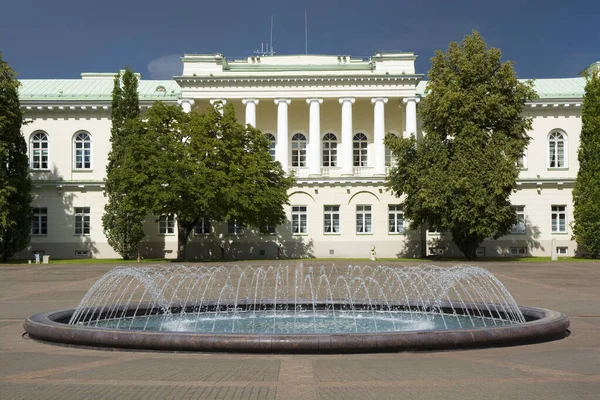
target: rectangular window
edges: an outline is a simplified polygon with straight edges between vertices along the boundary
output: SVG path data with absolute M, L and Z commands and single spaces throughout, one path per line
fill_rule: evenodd
M 516 166 L 522 169 L 527 169 L 527 156 L 526 149 L 517 159 Z
M 33 208 L 32 210 L 33 214 L 32 218 L 31 235 L 47 235 L 47 208 Z
M 170 235 L 175 233 L 174 228 L 175 228 L 175 224 L 174 217 L 166 215 L 162 215 L 159 219 L 159 234 L 164 235 Z
M 552 233 L 567 233 L 566 210 L 566 205 L 552 205 L 551 208 L 552 212 L 551 213 Z
M 324 208 L 324 233 L 329 234 L 340 233 L 340 222 L 339 205 L 325 205 Z
M 512 256 L 526 256 L 527 254 L 527 248 L 523 247 L 517 247 L 519 248 L 512 247 L 509 249 L 511 257 Z
M 91 141 L 76 141 L 75 168 L 77 169 L 91 169 Z
M 436 226 L 430 226 L 428 229 L 428 233 L 432 235 L 439 235 L 440 233 L 439 228 Z
M 372 222 L 371 205 L 356 205 L 356 233 L 372 233 Z
M 194 234 L 197 235 L 206 235 L 211 233 L 211 223 L 210 219 L 204 218 L 203 218 L 195 225 L 194 230 Z
M 476 256 L 485 256 L 485 247 L 480 247 L 476 249 Z
M 307 234 L 307 206 L 292 206 L 292 234 Z
M 514 234 L 525 234 L 526 230 L 526 226 L 525 225 L 526 221 L 525 216 L 525 206 L 513 206 L 516 212 L 517 216 L 517 223 L 512 226 L 511 229 L 511 233 Z
M 227 234 L 230 235 L 242 235 L 243 233 L 243 227 L 235 222 L 236 221 L 227 221 L 228 226 L 227 227 Z
M 404 233 L 404 214 L 401 205 L 388 205 L 388 233 L 393 234 L 400 234 Z
M 568 254 L 568 247 L 557 247 L 556 249 L 557 255 L 563 256 L 567 256 Z
M 90 207 L 75 207 L 75 235 L 86 235 L 90 234 Z
M 276 226 L 274 225 L 267 225 L 264 231 L 260 232 L 264 235 L 272 235 L 276 234 Z

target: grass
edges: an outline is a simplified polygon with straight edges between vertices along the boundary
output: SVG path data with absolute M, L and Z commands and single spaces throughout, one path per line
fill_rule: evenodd
M 550 257 L 487 257 L 469 261 L 459 257 L 433 257 L 431 258 L 378 258 L 376 263 L 393 262 L 410 262 L 433 263 L 441 261 L 460 263 L 478 263 L 495 262 L 528 263 L 545 263 L 552 262 Z M 282 263 L 294 261 L 299 262 L 303 261 L 312 262 L 334 263 L 335 262 L 370 262 L 369 258 L 304 258 L 294 259 L 286 258 L 281 260 L 265 259 L 248 259 L 226 260 L 226 262 L 246 262 L 250 263 L 265 262 L 271 262 Z M 137 259 L 125 260 L 118 258 L 105 259 L 93 258 L 86 258 L 84 259 L 51 259 L 49 264 L 126 264 L 137 263 Z M 600 259 L 593 259 L 577 257 L 559 257 L 557 262 L 600 262 Z M 179 261 L 170 259 L 158 258 L 153 259 L 143 259 L 140 263 L 174 263 Z M 7 264 L 15 265 L 24 264 L 28 264 L 28 260 L 9 260 Z M 217 262 L 220 260 L 190 260 L 189 262 L 196 263 Z

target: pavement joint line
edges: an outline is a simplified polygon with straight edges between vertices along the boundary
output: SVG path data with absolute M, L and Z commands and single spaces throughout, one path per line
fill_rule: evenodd
M 514 277 L 495 272 L 494 275 L 500 278 L 517 282 L 529 285 L 533 285 L 550 289 L 554 291 L 558 291 L 570 294 L 575 294 L 580 297 L 583 297 L 593 299 L 600 299 L 600 296 L 585 293 L 575 290 L 567 289 L 559 286 L 555 286 L 538 282 L 531 280 Z
M 130 360 L 132 358 L 124 358 L 120 359 L 116 358 L 110 358 L 108 359 L 100 360 L 84 363 L 75 364 L 67 366 L 20 373 L 21 374 L 10 375 L 5 378 L 7 380 L 31 380 L 57 374 L 66 373 L 86 369 L 95 368 L 117 364 Z
M 540 367 L 532 365 L 515 363 L 498 361 L 491 360 L 487 359 L 459 357 L 457 358 L 476 363 L 487 365 L 500 367 L 523 371 L 540 373 L 553 376 L 560 377 L 564 376 L 567 377 L 575 377 L 584 376 L 586 375 L 566 371 L 549 368 Z
M 59 289 L 71 287 L 75 284 L 72 282 L 67 282 L 63 284 L 56 286 L 46 286 L 44 289 L 40 290 L 26 291 L 17 295 L 8 295 L 10 296 L 0 298 L 0 302 L 18 299 L 21 297 L 37 294 L 48 293 L 46 292 L 55 293 Z M 97 277 L 93 277 L 77 281 L 78 285 L 79 284 L 90 281 L 96 282 L 98 279 Z
M 249 386 L 264 387 L 292 387 L 305 386 L 278 381 L 169 381 L 155 380 L 141 381 L 106 379 L 76 379 L 72 378 L 62 379 L 43 378 L 35 379 L 16 379 L 0 378 L 0 383 L 13 384 L 21 384 L 82 385 L 134 387 L 142 386 L 161 387 L 165 386 L 170 387 L 245 387 Z M 567 376 L 526 377 L 487 378 L 483 382 L 480 377 L 460 379 L 455 378 L 445 379 L 436 379 L 436 384 L 442 387 L 471 385 L 504 385 L 510 383 L 552 383 L 567 382 L 590 383 L 600 383 L 600 375 L 579 375 L 573 377 Z M 412 378 L 405 380 L 372 380 L 366 381 L 358 380 L 315 382 L 317 389 L 323 387 L 365 387 L 369 388 L 382 387 L 431 387 L 431 379 L 416 379 Z

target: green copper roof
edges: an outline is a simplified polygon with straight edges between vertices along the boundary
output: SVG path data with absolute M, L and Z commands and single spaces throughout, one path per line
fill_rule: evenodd
M 570 98 L 579 99 L 583 98 L 586 82 L 585 78 L 578 77 L 576 78 L 544 79 L 534 79 L 534 88 L 541 99 L 568 99 Z M 427 83 L 427 81 L 420 81 L 416 89 L 418 95 L 424 96 Z
M 19 96 L 21 101 L 34 100 L 41 101 L 39 100 L 92 101 L 110 101 L 112 97 L 113 79 L 109 78 L 93 79 L 95 78 L 86 78 L 84 79 L 43 79 L 21 80 L 21 85 L 19 89 Z M 177 100 L 180 96 L 181 90 L 178 84 L 172 80 L 140 80 L 138 84 L 139 96 L 140 100 Z

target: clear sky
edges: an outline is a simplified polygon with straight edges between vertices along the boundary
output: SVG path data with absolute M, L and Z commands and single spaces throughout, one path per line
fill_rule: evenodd
M 451 41 L 459 41 L 473 29 L 479 30 L 490 46 L 501 48 L 505 60 L 512 60 L 520 78 L 571 77 L 593 62 L 600 61 L 600 0 L 480 0 L 474 1 L 411 0 L 185 0 L 132 0 L 4 0 L 0 8 L 0 51 L 22 79 L 35 78 L 79 78 L 81 72 L 112 72 L 128 66 L 142 73 L 144 78 L 167 79 L 182 72 L 179 57 L 185 53 L 222 53 L 229 58 L 243 58 L 269 40 L 270 20 L 274 15 L 273 43 L 276 54 L 305 54 L 304 14 L 308 14 L 308 52 L 316 54 L 343 54 L 366 57 L 378 50 L 412 51 L 418 55 L 417 72 L 426 74 L 435 49 L 445 50 Z

